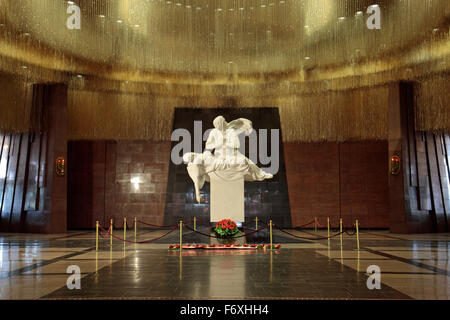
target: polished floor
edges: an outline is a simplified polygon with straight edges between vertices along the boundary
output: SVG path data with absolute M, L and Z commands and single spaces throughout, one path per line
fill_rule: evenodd
M 95 252 L 95 233 L 90 231 L 75 231 L 57 235 L 13 234 L 0 233 L 0 299 L 7 299 L 171 299 L 319 299 L 323 298 L 338 299 L 450 299 L 450 234 L 397 235 L 384 231 L 361 231 L 360 250 L 356 250 L 356 236 L 344 235 L 341 247 L 339 236 L 329 240 L 307 240 L 326 235 L 326 231 L 294 230 L 291 234 L 308 239 L 299 239 L 275 230 L 274 237 L 276 242 L 283 243 L 281 249 L 276 251 L 212 251 L 200 250 L 168 251 L 168 243 L 176 243 L 178 232 L 174 232 L 170 237 L 151 244 L 125 244 L 115 239 L 111 248 L 109 239 L 100 239 L 100 250 Z M 367 289 L 367 266 L 377 265 L 381 271 L 381 289 Z M 67 266 L 77 265 L 81 272 L 81 289 L 69 290 L 66 284 L 68 279 Z M 167 231 L 139 230 L 138 240 L 155 238 Z M 185 232 L 185 238 L 195 242 L 196 238 L 191 232 Z M 243 237 L 240 243 L 253 242 Z M 218 240 L 206 238 L 208 242 Z

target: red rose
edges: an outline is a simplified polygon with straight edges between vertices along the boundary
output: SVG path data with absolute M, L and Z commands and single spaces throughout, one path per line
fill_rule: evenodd
M 222 229 L 226 229 L 226 226 L 224 225 L 222 225 Z

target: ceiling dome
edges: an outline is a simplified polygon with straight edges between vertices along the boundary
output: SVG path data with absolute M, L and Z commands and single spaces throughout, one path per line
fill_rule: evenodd
M 10 57 L 39 66 L 66 72 L 98 75 L 103 72 L 105 77 L 119 70 L 131 73 L 152 73 L 217 77 L 287 73 L 349 65 L 369 60 L 381 60 L 400 52 L 407 52 L 419 44 L 433 39 L 436 35 L 447 36 L 450 7 L 448 0 L 411 1 L 396 1 L 380 0 L 376 2 L 381 12 L 381 30 L 369 30 L 365 24 L 370 15 L 366 10 L 374 1 L 360 0 L 216 0 L 123 0 L 119 1 L 91 0 L 65 1 L 59 0 L 3 0 L 0 4 L 3 38 L 14 44 L 26 45 L 35 53 L 26 57 Z M 67 9 L 73 2 L 81 8 L 81 30 L 71 30 L 66 27 Z M 50 54 L 60 56 L 62 60 L 58 64 L 54 58 L 46 64 L 45 57 Z

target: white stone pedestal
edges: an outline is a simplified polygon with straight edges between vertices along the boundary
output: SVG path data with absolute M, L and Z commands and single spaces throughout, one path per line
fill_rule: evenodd
M 210 222 L 217 222 L 223 219 L 230 219 L 236 222 L 244 222 L 244 179 L 240 178 L 232 181 L 226 181 L 217 176 L 214 173 L 209 175 L 210 179 Z

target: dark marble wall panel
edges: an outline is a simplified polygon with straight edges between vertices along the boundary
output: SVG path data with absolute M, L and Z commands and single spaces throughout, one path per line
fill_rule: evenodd
M 438 157 L 438 166 L 441 185 L 441 191 L 443 204 L 443 208 L 446 215 L 447 220 L 450 213 L 449 188 L 450 183 L 449 178 L 449 170 L 447 161 L 447 157 L 445 145 L 445 134 L 442 134 L 435 137 Z
M 68 213 L 67 218 L 67 225 L 68 229 L 75 229 L 90 226 L 89 219 L 92 215 L 93 194 L 92 191 L 92 142 L 88 141 L 80 141 L 75 143 L 68 142 L 68 181 L 67 204 L 67 209 Z
M 26 196 L 24 211 L 35 211 L 39 209 L 39 171 L 40 163 L 41 141 L 41 133 L 31 133 L 29 139 L 30 146 L 28 166 Z
M 130 227 L 133 223 L 134 217 L 146 223 L 161 225 L 163 221 L 168 165 L 170 154 L 170 142 L 132 141 L 69 141 L 69 157 L 71 165 L 69 169 L 68 194 L 68 209 L 69 229 L 93 228 L 97 220 L 104 226 L 108 226 L 112 217 L 115 228 L 122 228 L 125 216 Z M 141 224 L 140 228 L 146 226 Z
M 386 158 L 387 154 L 387 142 L 364 141 L 364 142 L 330 143 L 285 143 L 286 170 L 289 190 L 292 221 L 292 226 L 300 226 L 312 221 L 316 216 L 321 225 L 325 226 L 328 216 L 332 226 L 336 227 L 341 217 L 345 226 L 349 227 L 353 226 L 355 219 L 359 220 L 361 227 L 380 228 L 388 228 L 388 205 L 387 194 L 388 183 Z
M 13 208 L 14 196 L 14 192 L 16 185 L 16 179 L 19 159 L 20 151 L 21 138 L 22 138 L 20 134 L 16 134 L 11 137 L 9 160 L 6 176 L 6 181 L 4 189 L 3 203 L 2 208 L 1 215 L 0 226 L 9 226 L 11 219 L 12 212 Z
M 430 190 L 429 185 L 428 166 L 425 140 L 427 136 L 423 133 L 417 132 L 415 142 L 416 142 L 417 168 L 418 177 L 419 195 L 419 203 L 418 210 L 432 210 Z
M 396 176 L 389 175 L 389 181 L 391 230 L 395 232 L 411 233 L 422 232 L 448 232 L 448 194 L 449 184 L 446 151 L 445 135 L 416 131 L 414 119 L 414 84 L 408 83 L 391 84 L 390 93 L 389 124 L 389 144 L 390 156 L 394 154 L 402 156 L 402 171 L 400 175 Z
M 442 134 L 443 156 L 443 161 L 445 168 L 441 172 L 441 176 L 447 176 L 443 180 L 443 189 L 442 187 L 444 201 L 444 205 L 446 214 L 447 224 L 448 228 L 450 228 L 450 135 L 448 134 Z M 446 167 L 446 172 L 444 171 Z M 447 184 L 444 183 L 447 181 Z
M 0 159 L 0 214 L 1 214 L 4 202 L 3 199 L 4 199 L 4 195 L 6 183 L 7 170 L 9 162 L 9 153 L 11 149 L 10 150 L 11 135 L 5 134 L 2 137 L 2 148 L 0 151 L 1 152 Z
M 0 204 L 1 212 L 0 231 L 15 232 L 36 232 L 53 233 L 66 231 L 66 200 L 65 177 L 57 177 L 54 168 L 55 159 L 59 156 L 66 157 L 66 125 L 67 87 L 63 85 L 34 85 L 32 91 L 40 93 L 32 96 L 40 98 L 33 99 L 33 109 L 38 114 L 35 131 L 31 133 L 12 134 L 6 135 L 0 141 L 3 145 L 0 157 Z
M 11 214 L 10 227 L 10 231 L 19 231 L 21 228 L 21 224 L 22 214 L 24 207 L 24 198 L 26 194 L 26 189 L 27 172 L 29 161 L 29 134 L 23 133 L 21 136 L 21 141 L 20 145 L 18 165 L 15 185 L 13 205 Z

